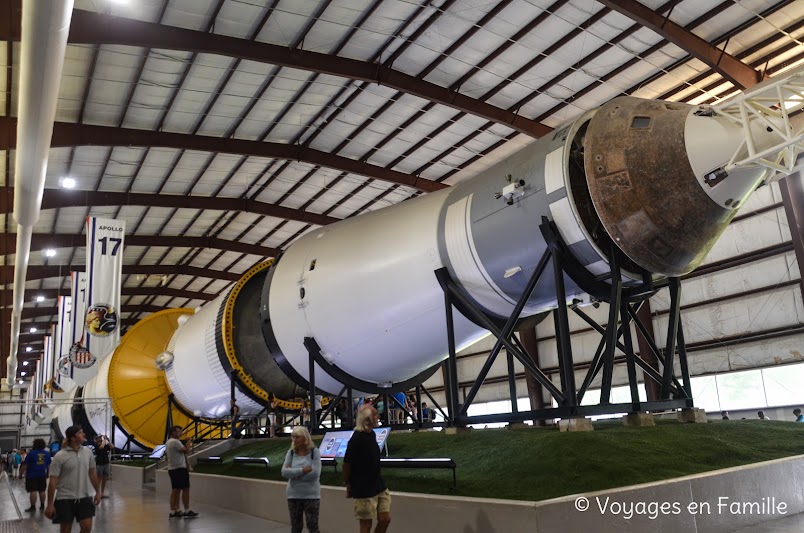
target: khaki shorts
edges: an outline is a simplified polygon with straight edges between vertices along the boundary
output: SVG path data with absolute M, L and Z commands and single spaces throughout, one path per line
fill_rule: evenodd
M 390 493 L 387 489 L 376 496 L 368 498 L 359 499 L 355 499 L 354 511 L 356 520 L 371 520 L 376 519 L 378 514 L 385 513 L 390 513 L 391 499 Z

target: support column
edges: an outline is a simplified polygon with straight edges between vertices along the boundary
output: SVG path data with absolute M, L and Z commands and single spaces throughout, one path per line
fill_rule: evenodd
M 310 433 L 313 434 L 317 428 L 317 419 L 315 401 L 316 390 L 315 375 L 315 365 L 313 353 L 309 352 L 309 403 L 309 421 Z
M 526 368 L 525 371 L 525 377 L 527 389 L 531 410 L 538 410 L 546 407 L 544 397 L 544 392 L 542 387 L 533 374 Z M 537 367 L 539 366 L 538 345 L 535 327 L 529 327 L 519 332 L 519 337 L 523 346 L 534 363 Z M 534 425 L 541 426 L 546 426 L 545 420 L 534 420 Z
M 649 299 L 644 301 L 637 312 L 637 319 L 642 323 L 646 330 L 650 335 L 650 340 L 655 344 L 655 331 L 653 325 L 651 308 Z M 653 368 L 659 369 L 659 362 L 652 350 L 649 343 L 638 329 L 637 334 L 638 347 L 639 353 L 642 359 Z M 661 386 L 643 371 L 643 380 L 645 385 L 647 401 L 659 401 L 661 398 Z
M 799 171 L 782 179 L 778 182 L 795 252 L 799 270 L 799 272 L 804 272 L 804 178 Z M 804 275 L 799 280 L 799 288 L 804 298 Z
M 454 328 L 453 307 L 449 293 L 445 292 L 445 299 L 447 334 L 449 357 L 445 363 L 448 377 L 449 389 L 450 393 L 447 396 L 448 405 L 449 425 L 455 425 L 456 418 L 459 413 L 459 401 L 458 397 L 459 391 L 459 385 L 456 360 L 457 356 L 457 351 L 454 334 Z

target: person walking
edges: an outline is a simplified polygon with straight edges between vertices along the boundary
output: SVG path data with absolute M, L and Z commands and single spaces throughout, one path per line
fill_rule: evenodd
M 236 398 L 231 398 L 230 403 L 231 430 L 231 437 L 236 439 L 240 438 L 239 431 L 237 427 L 240 419 L 240 409 L 236 402 Z
M 14 449 L 11 455 L 12 472 L 12 476 L 15 480 L 20 478 L 20 468 L 22 461 L 22 457 L 18 450 Z
M 45 499 L 47 487 L 47 481 L 49 466 L 52 461 L 51 455 L 45 448 L 46 445 L 44 439 L 38 438 L 33 441 L 33 449 L 27 454 L 22 466 L 23 473 L 25 477 L 26 490 L 29 494 L 30 502 L 30 507 L 26 509 L 26 512 L 35 512 L 36 508 L 36 500 L 37 492 L 39 496 L 40 509 L 45 509 Z
M 173 426 L 169 438 L 166 443 L 166 453 L 168 460 L 168 473 L 171 481 L 170 510 L 169 518 L 196 518 L 199 514 L 189 508 L 189 495 L 190 487 L 189 472 L 190 468 L 187 459 L 190 449 L 179 440 L 182 432 L 182 426 Z M 184 508 L 184 513 L 180 509 L 180 498 Z
M 391 497 L 380 475 L 380 451 L 373 429 L 379 425 L 379 416 L 377 411 L 372 405 L 366 405 L 358 412 L 355 430 L 348 443 L 343 462 L 343 476 L 346 487 L 346 498 L 355 498 L 354 507 L 355 516 L 359 523 L 359 533 L 370 533 L 373 521 L 378 520 L 374 533 L 385 533 L 390 525 L 391 519 L 390 509 Z
M 269 438 L 274 438 L 276 430 L 277 425 L 277 421 L 278 401 L 271 395 L 269 405 L 267 409 L 267 421 Z
M 90 449 L 83 446 L 85 435 L 81 426 L 70 426 L 65 432 L 65 445 L 53 458 L 50 468 L 50 475 L 47 494 L 47 505 L 45 516 L 52 519 L 54 523 L 60 524 L 60 533 L 70 533 L 73 521 L 78 521 L 81 533 L 89 533 L 92 529 L 95 506 L 100 503 L 101 496 L 94 457 Z M 95 491 L 94 499 L 89 493 L 90 483 Z
M 105 491 L 106 483 L 109 478 L 110 472 L 110 463 L 111 443 L 102 435 L 98 435 L 96 438 L 95 459 L 96 463 L 96 469 L 100 482 L 100 490 L 102 498 L 107 498 Z
M 321 462 L 320 451 L 315 448 L 308 430 L 302 426 L 297 426 L 292 430 L 291 437 L 292 445 L 286 456 L 281 472 L 282 476 L 288 480 L 287 491 L 287 496 L 291 525 L 291 533 L 301 533 L 303 526 L 303 517 L 309 533 L 319 533 L 320 487 L 320 480 Z

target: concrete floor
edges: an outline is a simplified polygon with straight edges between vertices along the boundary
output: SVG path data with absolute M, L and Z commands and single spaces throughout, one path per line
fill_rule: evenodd
M 767 522 L 761 525 L 740 529 L 732 533 L 799 533 L 804 532 L 804 514 L 798 514 Z
M 169 508 L 167 500 L 149 489 L 117 487 L 112 481 L 107 492 L 110 498 L 104 499 L 96 511 L 93 532 L 104 533 L 153 533 L 174 532 L 219 533 L 242 531 L 256 531 L 270 533 L 290 533 L 290 526 L 207 505 L 195 507 L 191 499 L 191 508 L 201 515 L 196 519 L 168 519 Z M 18 518 L 5 480 L 0 480 L 0 532 L 10 531 L 41 532 L 59 532 L 59 526 L 47 519 L 39 509 L 34 513 L 23 512 L 29 505 L 28 495 L 24 490 L 24 481 L 11 479 L 12 492 L 25 519 L 21 522 L 8 522 Z M 80 530 L 76 524 L 72 531 Z
M 271 533 L 289 533 L 291 528 L 287 525 L 208 505 L 190 505 L 201 515 L 194 519 L 168 519 L 168 504 L 164 497 L 159 496 L 152 490 L 140 488 L 118 487 L 112 482 L 107 491 L 109 498 L 104 500 L 97 510 L 92 531 L 102 533 L 153 533 L 174 532 L 219 533 L 239 531 L 255 531 Z M 24 482 L 20 480 L 10 480 L 11 491 L 24 518 L 20 523 L 6 480 L 0 478 L 0 533 L 25 532 L 59 532 L 59 526 L 51 523 L 38 508 L 35 513 L 23 512 L 29 505 L 28 495 L 24 490 Z M 730 531 L 728 533 L 804 533 L 804 513 L 767 522 L 761 525 Z M 73 531 L 79 531 L 76 524 Z

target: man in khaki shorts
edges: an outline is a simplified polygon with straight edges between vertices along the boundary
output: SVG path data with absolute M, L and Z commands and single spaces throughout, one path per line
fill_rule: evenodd
M 373 519 L 378 521 L 373 533 L 386 533 L 391 520 L 390 509 L 391 499 L 390 494 L 380 476 L 380 452 L 373 429 L 379 425 L 378 411 L 371 405 L 366 405 L 358 411 L 354 433 L 349 442 L 344 456 L 343 473 L 347 491 L 347 498 L 355 498 L 355 517 L 359 520 L 360 533 L 371 533 Z

